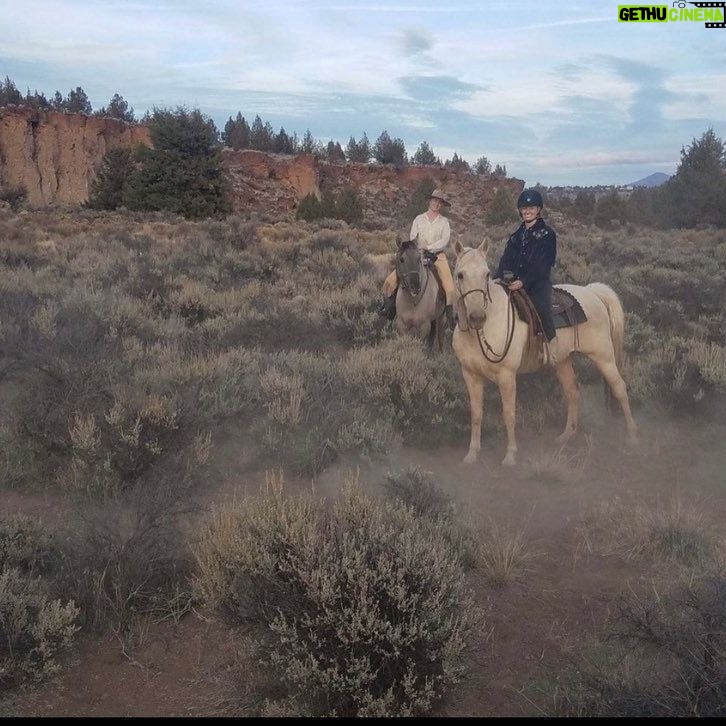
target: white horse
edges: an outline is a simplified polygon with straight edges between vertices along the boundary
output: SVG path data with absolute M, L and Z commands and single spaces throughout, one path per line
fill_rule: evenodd
M 516 377 L 518 373 L 529 372 L 543 366 L 525 355 L 528 335 L 528 325 L 517 317 L 507 292 L 503 286 L 492 281 L 486 257 L 489 242 L 485 239 L 478 248 L 463 247 L 458 241 L 455 245 L 457 258 L 454 274 L 459 322 L 453 334 L 452 345 L 461 366 L 470 401 L 471 433 L 469 449 L 464 462 L 475 463 L 480 450 L 484 384 L 487 379 L 497 384 L 501 398 L 508 443 L 502 465 L 513 466 L 516 462 L 517 448 L 515 434 Z M 577 337 L 573 327 L 558 329 L 556 337 L 557 366 L 556 373 L 567 400 L 567 420 L 565 429 L 557 440 L 563 444 L 576 433 L 578 420 L 579 391 L 570 357 L 571 352 L 581 352 L 592 359 L 622 408 L 630 441 L 637 444 L 637 428 L 631 414 L 625 383 L 619 371 L 623 359 L 624 315 L 619 298 L 611 288 L 601 283 L 592 283 L 586 286 L 557 285 L 576 297 L 588 320 L 577 326 Z

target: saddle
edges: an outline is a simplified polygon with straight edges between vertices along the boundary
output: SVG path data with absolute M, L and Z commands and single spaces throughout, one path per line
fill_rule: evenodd
M 546 338 L 539 315 L 531 300 L 524 289 L 520 288 L 519 290 L 511 291 L 511 298 L 519 319 L 528 324 L 529 334 L 527 344 L 527 356 L 534 356 L 541 361 L 545 359 L 544 342 Z M 577 325 L 586 322 L 587 318 L 580 304 L 573 295 L 561 288 L 553 287 L 552 306 L 552 316 L 555 329 L 575 327 L 575 347 L 578 348 L 578 336 Z

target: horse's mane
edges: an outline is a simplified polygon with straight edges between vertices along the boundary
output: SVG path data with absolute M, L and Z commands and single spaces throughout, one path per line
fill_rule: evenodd
M 415 239 L 413 240 L 408 240 L 402 243 L 400 247 L 400 251 L 402 252 L 413 248 L 417 248 L 417 240 Z

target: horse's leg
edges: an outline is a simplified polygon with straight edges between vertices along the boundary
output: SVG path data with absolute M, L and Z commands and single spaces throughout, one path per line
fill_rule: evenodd
M 562 434 L 557 439 L 558 443 L 563 444 L 567 442 L 576 432 L 578 423 L 579 405 L 579 387 L 577 382 L 572 364 L 571 358 L 567 357 L 556 366 L 556 374 L 561 385 L 567 402 L 567 420 L 565 428 Z
M 620 403 L 625 418 L 630 444 L 638 444 L 637 433 L 637 427 L 632 416 L 628 398 L 626 385 L 619 371 L 615 362 L 614 356 L 611 352 L 610 356 L 604 355 L 596 355 L 590 356 L 605 379 L 617 401 Z
M 430 329 L 428 334 L 426 338 L 426 343 L 429 354 L 433 350 L 433 346 L 436 335 L 436 322 L 435 320 L 430 323 Z
M 498 378 L 498 383 L 502 404 L 503 416 L 507 432 L 507 449 L 505 457 L 501 463 L 505 466 L 514 466 L 516 462 L 517 444 L 516 446 L 515 425 L 516 387 L 516 375 L 508 371 L 503 371 Z
M 436 334 L 437 342 L 439 353 L 443 353 L 443 321 L 441 315 L 439 315 L 436 320 Z
M 462 368 L 463 377 L 468 391 L 470 403 L 470 416 L 471 422 L 470 443 L 468 453 L 464 459 L 464 463 L 471 464 L 477 460 L 479 454 L 481 443 L 481 426 L 483 414 L 483 402 L 484 382 L 483 378 Z

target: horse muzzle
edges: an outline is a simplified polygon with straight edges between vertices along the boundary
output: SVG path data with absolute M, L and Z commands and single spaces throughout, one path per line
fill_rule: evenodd
M 472 312 L 467 315 L 468 322 L 470 327 L 476 329 L 481 329 L 486 321 L 486 313 L 478 312 Z

